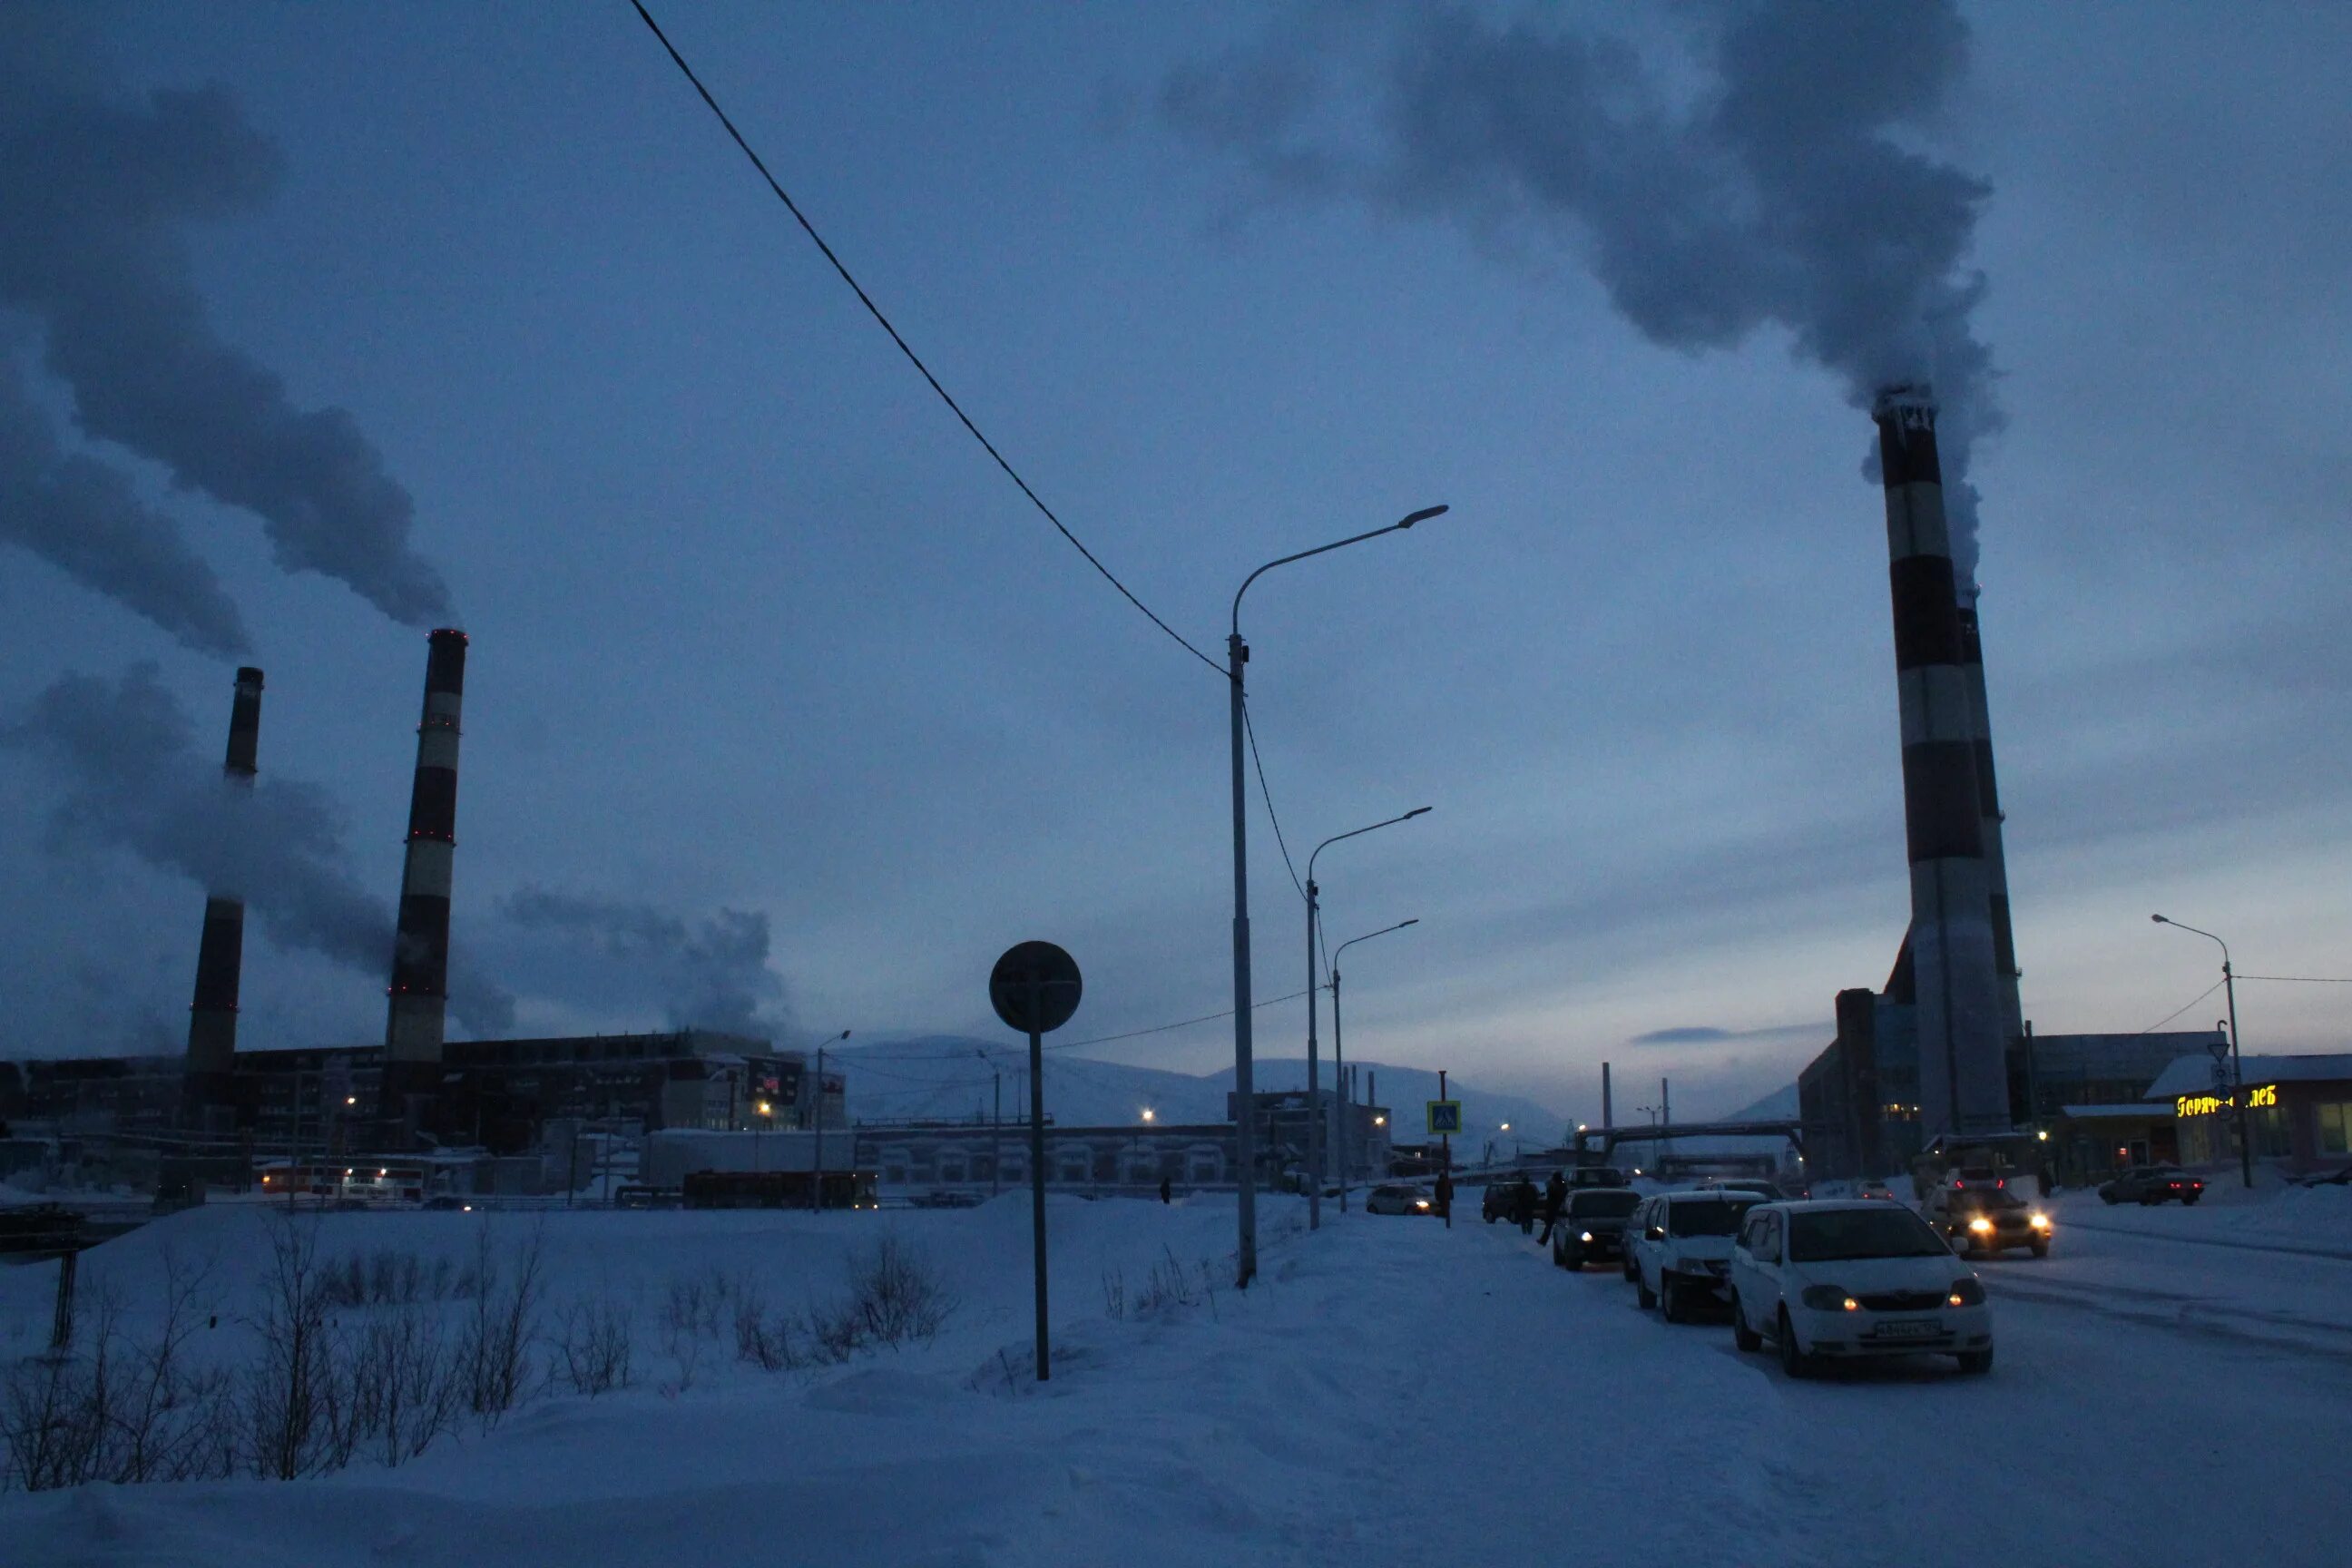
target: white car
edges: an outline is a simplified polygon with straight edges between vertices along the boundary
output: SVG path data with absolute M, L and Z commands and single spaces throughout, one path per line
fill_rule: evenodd
M 1364 1201 L 1366 1212 L 1372 1215 L 1427 1215 L 1435 1212 L 1433 1200 L 1426 1187 L 1400 1184 L 1385 1184 L 1373 1187 Z
M 1931 1227 L 1907 1207 L 1880 1200 L 1823 1200 L 1762 1205 L 1750 1211 L 1738 1233 L 1730 1261 L 1735 1341 L 1741 1351 L 1757 1351 L 1767 1338 L 1776 1342 L 1783 1367 L 1790 1376 L 1810 1376 L 1826 1361 L 1920 1352 L 1953 1353 L 1964 1373 L 1986 1373 L 1994 1361 L 1991 1320 L 1981 1282 Z
M 1648 1198 L 1630 1221 L 1624 1233 L 1628 1272 L 1636 1279 L 1642 1307 L 1658 1306 L 1668 1322 L 1680 1322 L 1701 1299 L 1720 1300 L 1726 1288 L 1732 1241 L 1746 1213 L 1764 1201 L 1759 1194 L 1716 1189 L 1666 1193 Z

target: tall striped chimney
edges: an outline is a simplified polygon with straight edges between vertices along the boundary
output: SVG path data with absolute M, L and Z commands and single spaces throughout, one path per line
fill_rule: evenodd
M 1912 884 L 1912 920 L 1908 940 L 1914 969 L 1922 1135 L 2005 1128 L 2011 1124 L 2002 1023 L 1978 782 L 1977 735 L 1944 503 L 1931 390 L 1923 384 L 1882 390 L 1872 411 L 1879 431 L 1889 542 L 1893 628 L 1898 679 L 1907 846 Z
M 228 1104 L 228 1079 L 234 1065 L 240 984 L 244 904 L 239 898 L 216 893 L 207 895 L 189 1025 L 183 1102 L 184 1121 L 194 1128 L 208 1121 L 207 1109 Z M 257 770 L 257 742 L 264 675 L 259 668 L 241 667 L 236 676 L 224 773 L 231 786 L 251 788 Z
M 1973 592 L 1958 606 L 1964 674 L 1969 687 L 1982 843 L 1988 879 L 1990 915 L 2005 1048 L 2021 1039 L 2024 1031 L 2020 984 L 2006 873 L 2002 819 L 1989 719 L 1989 706 L 1978 611 Z
M 388 1120 L 405 1118 L 415 1097 L 429 1096 L 437 1087 L 444 1040 L 450 903 L 463 677 L 467 638 L 458 630 L 445 628 L 430 632 L 428 661 L 392 970 L 382 1092 L 382 1113 Z

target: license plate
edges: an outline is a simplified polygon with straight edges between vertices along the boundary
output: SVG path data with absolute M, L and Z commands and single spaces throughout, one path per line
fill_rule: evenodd
M 1908 1321 L 1880 1323 L 1874 1331 L 1874 1337 L 1885 1339 L 1922 1339 L 1933 1337 L 1941 1331 L 1941 1324 L 1932 1321 Z

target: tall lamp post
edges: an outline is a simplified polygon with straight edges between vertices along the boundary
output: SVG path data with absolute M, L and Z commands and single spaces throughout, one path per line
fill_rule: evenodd
M 2252 1189 L 2252 1173 L 2250 1128 L 2234 1002 L 2234 974 L 2227 942 L 2213 933 L 2176 921 L 2159 913 L 2151 915 L 2152 922 L 2169 926 L 2214 941 L 2223 951 L 2222 970 L 2229 1016 L 2228 1019 L 2235 1109 L 2242 1161 L 2242 1179 L 2245 1187 Z
M 1234 1074 L 1238 1232 L 1236 1287 L 1246 1288 L 1256 1273 L 1255 1110 L 1251 1016 L 1250 938 L 1247 903 L 1245 790 L 1244 786 L 1245 686 L 1244 668 L 1249 652 L 1238 628 L 1239 605 L 1249 586 L 1268 570 L 1414 526 L 1449 510 L 1441 505 L 1415 511 L 1393 524 L 1266 563 L 1247 576 L 1234 597 L 1228 647 L 1232 823 L 1234 909 L 1233 920 L 1235 1069 Z
M 1319 1197 L 1325 1177 L 1323 1125 L 1326 1121 L 1319 1098 L 1317 935 L 1320 896 L 1314 868 L 1319 854 L 1333 844 L 1426 814 L 1433 808 L 1425 806 L 1325 840 L 1311 853 L 1306 884 L 1307 905 L 1307 1093 L 1309 1110 L 1309 1230 L 1319 1228 Z M 1335 1082 L 1342 1066 L 1335 1055 Z
M 1417 916 L 1395 924 L 1344 942 L 1333 951 L 1330 984 L 1333 1001 L 1335 1063 L 1335 1075 L 1344 1083 L 1344 1051 L 1341 1017 L 1339 958 L 1349 945 L 1419 923 Z M 1347 1121 L 1343 1114 L 1339 1122 L 1339 1134 L 1336 1152 L 1339 1175 L 1341 1210 L 1345 1213 L 1348 1207 L 1348 1186 L 1350 1169 L 1347 1142 Z

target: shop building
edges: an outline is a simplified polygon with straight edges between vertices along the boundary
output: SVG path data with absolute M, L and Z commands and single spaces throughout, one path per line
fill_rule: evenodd
M 2179 1164 L 2220 1167 L 2239 1159 L 2237 1082 L 2243 1082 L 2246 1134 L 2254 1158 L 2291 1174 L 2352 1163 L 2352 1052 L 2306 1055 L 2248 1055 L 2239 1065 L 2240 1079 L 2233 1079 L 2228 1056 L 2205 1053 L 2179 1057 L 2148 1087 L 2146 1100 L 2168 1103 L 2177 1129 Z

